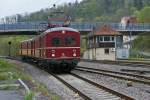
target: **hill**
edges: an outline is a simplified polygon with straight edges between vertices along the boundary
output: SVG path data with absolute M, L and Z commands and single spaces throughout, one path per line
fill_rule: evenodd
M 126 16 L 131 16 L 135 14 L 135 12 L 136 12 L 142 9 L 146 6 L 150 6 L 150 1 L 148 0 L 83 0 L 82 2 L 78 3 L 77 1 L 73 3 L 66 4 L 52 8 L 41 9 L 41 10 L 30 14 L 22 15 L 18 15 L 19 17 L 19 21 L 41 21 L 45 20 L 45 22 L 48 18 L 54 18 L 60 16 L 58 17 L 62 18 L 66 16 L 71 16 L 72 20 L 72 21 L 76 21 L 80 22 L 89 21 L 111 22 L 120 22 L 121 17 Z

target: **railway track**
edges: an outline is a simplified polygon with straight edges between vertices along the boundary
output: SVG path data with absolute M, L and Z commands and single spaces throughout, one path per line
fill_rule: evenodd
M 91 60 L 85 59 L 81 59 L 81 61 L 88 62 L 101 63 L 106 64 L 110 64 L 117 65 L 126 66 L 139 67 L 150 67 L 150 63 L 146 62 L 142 62 L 132 61 L 134 62 L 130 61 L 116 61 L 102 60 Z
M 57 79 L 60 81 L 76 93 L 78 93 L 83 99 L 88 100 L 134 100 L 133 98 L 128 96 L 115 91 L 101 85 L 87 79 L 75 74 L 71 73 L 72 74 L 62 75 L 58 75 L 50 73 L 52 75 Z
M 75 70 L 83 71 L 96 74 L 100 74 L 106 76 L 117 78 L 129 81 L 137 82 L 140 83 L 150 85 L 150 77 L 143 76 L 134 74 L 125 73 L 113 71 L 104 70 L 100 69 L 89 68 L 77 66 L 79 67 L 75 68 Z
M 79 66 L 77 68 L 89 69 L 90 70 L 99 71 L 104 72 L 117 74 L 130 76 L 139 78 L 144 79 L 150 80 L 150 77 L 140 75 L 127 73 L 123 72 L 114 71 L 101 69 L 92 68 L 88 68 Z

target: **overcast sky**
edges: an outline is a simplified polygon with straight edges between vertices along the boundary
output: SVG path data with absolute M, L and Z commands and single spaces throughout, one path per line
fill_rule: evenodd
M 70 2 L 74 2 L 77 0 L 0 0 L 0 18 L 7 16 L 18 14 L 22 14 L 28 12 L 28 13 L 31 12 L 37 11 L 43 8 L 48 8 L 49 6 L 49 8 L 53 6 L 53 4 L 59 5 L 62 4 Z M 79 0 L 77 1 L 81 1 L 83 0 Z

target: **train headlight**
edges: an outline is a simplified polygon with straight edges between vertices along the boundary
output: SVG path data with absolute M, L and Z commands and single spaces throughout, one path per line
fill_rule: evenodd
M 73 55 L 73 57 L 76 57 L 77 56 L 75 52 Z
M 65 34 L 67 32 L 63 30 L 62 33 L 63 34 Z
M 52 54 L 52 57 L 55 57 L 55 54 Z

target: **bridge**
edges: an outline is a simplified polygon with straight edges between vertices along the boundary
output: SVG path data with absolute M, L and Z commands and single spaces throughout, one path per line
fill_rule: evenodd
M 122 24 L 118 23 L 104 23 L 106 24 L 102 23 L 82 23 L 72 22 L 69 27 L 70 27 L 74 28 L 78 30 L 82 33 L 87 33 L 92 31 L 93 29 L 94 28 L 99 27 L 104 25 L 108 25 L 117 31 L 119 31 L 121 33 L 127 35 L 125 34 L 130 35 L 128 34 L 137 35 L 135 34 L 150 32 L 150 23 L 141 23 L 133 24 L 129 24 L 126 26 Z M 8 24 L 0 24 L 0 35 L 34 35 L 38 34 L 43 31 L 47 29 L 48 23 L 43 21 L 39 22 L 20 22 Z M 53 23 L 56 24 L 60 25 L 63 23 Z

